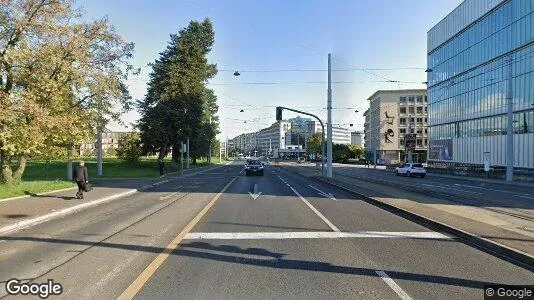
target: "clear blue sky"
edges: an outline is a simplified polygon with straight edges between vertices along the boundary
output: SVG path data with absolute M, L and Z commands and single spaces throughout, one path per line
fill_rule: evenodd
M 201 20 L 208 17 L 213 21 L 216 34 L 215 45 L 209 59 L 222 70 L 243 70 L 241 77 L 234 77 L 231 72 L 221 72 L 209 82 L 222 85 L 211 85 L 218 96 L 223 139 L 265 127 L 275 121 L 274 112 L 277 105 L 299 108 L 315 113 L 326 120 L 326 84 L 327 72 L 276 72 L 246 73 L 250 70 L 327 69 L 327 53 L 333 53 L 333 69 L 360 68 L 424 68 L 426 64 L 426 32 L 457 6 L 462 0 L 338 0 L 283 0 L 255 1 L 240 0 L 162 1 L 92 0 L 77 2 L 86 9 L 89 20 L 107 15 L 119 34 L 136 45 L 133 63 L 142 68 L 142 74 L 128 82 L 134 98 L 142 99 L 146 90 L 146 79 L 150 69 L 146 65 L 155 60 L 168 42 L 170 33 L 176 33 L 192 20 Z M 353 82 L 333 84 L 333 108 L 355 107 L 359 110 L 337 109 L 333 111 L 333 123 L 354 125 L 353 129 L 363 130 L 363 112 L 368 106 L 367 98 L 377 89 L 424 88 L 422 82 L 427 80 L 423 70 L 381 70 L 372 72 L 387 79 L 418 82 L 401 84 L 381 82 L 382 78 L 361 71 L 333 72 L 333 81 Z M 128 123 L 133 122 L 139 117 L 135 111 L 122 118 Z M 109 124 L 111 130 L 126 130 L 124 126 Z M 280 84 L 243 84 L 260 82 Z M 246 124 L 239 120 L 250 119 Z

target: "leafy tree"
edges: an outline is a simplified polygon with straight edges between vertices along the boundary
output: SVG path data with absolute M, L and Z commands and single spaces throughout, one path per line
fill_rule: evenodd
M 208 63 L 207 56 L 214 42 L 214 33 L 212 23 L 208 18 L 201 22 L 193 21 L 177 34 L 171 34 L 171 39 L 167 47 L 153 64 L 146 97 L 138 103 L 141 116 L 138 126 L 144 147 L 143 153 L 158 153 L 160 158 L 166 156 L 171 148 L 180 150 L 180 144 L 190 138 L 190 156 L 195 164 L 196 158 L 207 154 L 208 143 L 217 133 L 218 121 L 215 115 L 218 109 L 214 93 L 205 87 L 206 81 L 214 76 L 217 72 L 216 65 Z M 177 161 L 179 157 L 179 151 L 173 151 L 173 160 Z
M 346 162 L 346 160 L 350 158 L 350 150 L 348 145 L 342 144 L 333 144 L 332 147 L 332 152 L 333 160 L 335 161 L 342 162 Z
M 349 158 L 360 158 L 363 156 L 364 152 L 364 150 L 362 146 L 354 145 L 350 145 L 348 146 L 349 148 L 350 154 Z
M 66 149 L 92 138 L 95 126 L 104 123 L 107 117 L 115 118 L 123 111 L 113 112 L 112 108 L 120 107 L 128 110 L 130 98 L 122 82 L 133 69 L 127 62 L 131 55 L 134 45 L 126 43 L 114 31 L 106 19 L 83 23 L 83 16 L 80 11 L 73 8 L 73 0 L 20 0 L 18 1 L 2 1 L 0 8 L 0 112 L 0 155 L 2 162 L 1 182 L 13 183 L 20 181 L 28 159 L 37 156 L 44 156 L 52 154 L 60 148 Z M 13 171 L 11 161 L 18 161 L 18 166 Z
M 112 157 L 116 156 L 117 154 L 117 149 L 112 146 L 110 147 L 106 150 L 106 155 Z
M 140 136 L 138 132 L 133 132 L 128 134 L 127 134 L 120 138 L 118 143 L 118 147 L 116 151 L 117 157 L 122 160 L 130 164 L 136 164 L 142 154 L 142 149 L 141 140 Z
M 306 150 L 309 155 L 322 155 L 321 145 L 322 143 L 322 135 L 319 131 L 318 133 L 315 133 L 308 138 L 307 143 L 307 148 Z

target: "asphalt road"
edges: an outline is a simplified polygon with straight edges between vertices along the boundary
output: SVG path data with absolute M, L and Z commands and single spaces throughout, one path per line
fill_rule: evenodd
M 534 284 L 534 274 L 526 270 L 468 246 L 448 236 L 438 233 L 366 203 L 340 190 L 276 167 L 267 166 L 265 176 L 244 177 L 240 162 L 186 178 L 175 180 L 147 191 L 107 203 L 0 238 L 0 280 L 3 284 L 10 278 L 25 279 L 32 282 L 44 282 L 49 278 L 63 285 L 64 293 L 57 298 L 73 299 L 115 299 L 123 293 L 139 299 L 304 298 L 325 299 L 482 299 L 484 284 Z M 0 289 L 0 296 L 6 296 L 6 290 Z

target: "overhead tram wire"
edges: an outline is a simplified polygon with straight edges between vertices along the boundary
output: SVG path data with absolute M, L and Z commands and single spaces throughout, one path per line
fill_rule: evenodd
M 327 69 L 287 69 L 255 70 L 241 70 L 237 68 L 233 70 L 229 69 L 221 69 L 217 72 L 235 72 L 237 69 L 241 73 L 272 73 L 295 72 L 327 72 Z M 362 71 L 382 71 L 405 70 L 424 70 L 427 68 L 415 67 L 401 67 L 397 68 L 358 68 L 336 69 L 332 69 L 331 72 L 341 72 Z

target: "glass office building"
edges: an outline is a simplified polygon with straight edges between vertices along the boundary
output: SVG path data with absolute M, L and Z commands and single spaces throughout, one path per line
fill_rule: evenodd
M 506 166 L 507 102 L 507 84 L 511 67 L 513 115 L 514 168 L 534 169 L 534 0 L 466 0 L 428 32 L 427 48 L 429 113 L 429 164 L 482 165 L 487 160 L 491 166 Z

